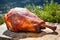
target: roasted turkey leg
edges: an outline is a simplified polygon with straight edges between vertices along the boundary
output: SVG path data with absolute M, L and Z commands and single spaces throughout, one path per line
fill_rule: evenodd
M 45 23 L 45 21 L 41 20 L 38 16 L 28 10 L 29 9 L 23 8 L 14 8 L 9 11 L 8 12 L 4 17 L 4 20 L 6 24 L 8 29 L 12 31 L 18 32 L 19 31 L 23 31 L 36 32 L 40 32 L 41 29 L 45 29 L 47 27 L 53 30 L 54 32 L 56 30 L 56 26 L 50 26 Z

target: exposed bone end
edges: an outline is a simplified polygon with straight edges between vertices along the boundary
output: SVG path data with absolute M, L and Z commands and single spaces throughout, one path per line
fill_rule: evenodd
M 57 28 L 57 26 L 53 26 L 49 29 L 52 29 L 54 32 Z

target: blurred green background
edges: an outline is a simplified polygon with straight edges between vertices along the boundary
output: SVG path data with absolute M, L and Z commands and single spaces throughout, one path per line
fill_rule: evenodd
M 16 1 L 16 0 L 11 1 L 11 0 L 8 1 L 8 0 L 1 0 L 1 2 L 0 2 L 0 25 L 4 23 L 4 19 L 3 19 L 4 16 L 11 8 L 14 8 L 14 7 L 25 7 L 30 10 L 31 12 L 35 13 L 41 19 L 47 22 L 60 23 L 60 1 L 59 0 L 56 1 L 56 0 L 44 0 L 42 1 L 42 0 L 38 0 L 37 2 L 36 0 L 31 0 L 29 1 L 29 0 L 23 0 L 24 2 L 22 2 L 22 0 L 19 1 L 19 0 Z M 26 2 L 26 1 L 28 1 Z M 15 1 L 15 2 L 14 2 Z M 2 3 L 3 2 L 3 3 Z M 21 2 L 21 3 L 20 2 Z M 17 5 L 18 4 L 18 5 Z
M 31 5 L 26 5 L 26 9 L 27 7 L 31 12 L 35 13 L 38 17 L 47 22 L 52 22 L 57 23 L 55 22 L 60 23 L 60 4 L 57 3 L 52 0 L 50 2 L 50 4 L 47 0 L 45 4 L 44 3 L 44 7 L 42 6 L 35 6 L 33 3 L 31 7 Z

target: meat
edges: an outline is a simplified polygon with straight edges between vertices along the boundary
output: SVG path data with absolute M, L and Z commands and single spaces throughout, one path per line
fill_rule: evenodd
M 8 30 L 10 30 L 16 32 L 23 31 L 36 32 L 40 32 L 42 30 L 40 29 L 45 29 L 47 27 L 53 30 L 54 32 L 56 30 L 56 26 L 50 26 L 45 23 L 45 21 L 41 20 L 38 16 L 28 10 L 29 9 L 23 8 L 15 8 L 11 9 L 4 17 L 4 20 L 7 26 Z

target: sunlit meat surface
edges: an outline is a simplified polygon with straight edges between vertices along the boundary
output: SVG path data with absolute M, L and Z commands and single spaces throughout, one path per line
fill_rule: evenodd
M 40 32 L 42 30 L 40 29 L 45 29 L 47 27 L 53 30 L 54 32 L 56 30 L 56 26 L 50 26 L 48 25 L 36 15 L 28 10 L 29 9 L 23 8 L 14 8 L 9 11 L 8 12 L 4 17 L 4 20 L 6 24 L 8 29 L 15 32 L 23 31 L 32 32 Z

